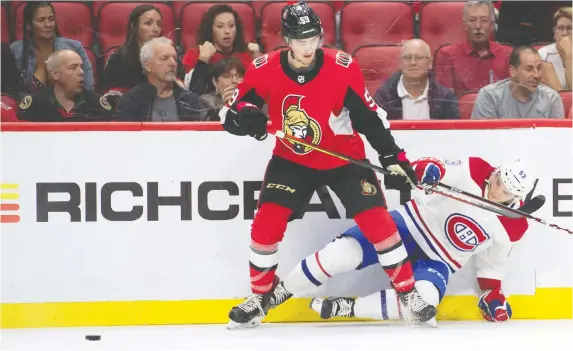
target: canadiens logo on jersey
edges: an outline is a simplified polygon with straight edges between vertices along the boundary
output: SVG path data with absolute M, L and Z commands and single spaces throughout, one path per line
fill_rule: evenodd
M 490 239 L 490 235 L 474 220 L 467 216 L 455 213 L 446 218 L 444 231 L 450 243 L 459 250 L 465 252 L 472 252 L 480 245 Z
M 307 114 L 303 107 L 303 102 L 304 96 L 296 95 L 286 95 L 283 101 L 282 107 L 283 117 L 283 131 L 287 134 L 306 141 L 315 145 L 318 145 L 321 139 L 321 132 L 319 124 Z M 299 144 L 288 141 L 284 141 L 281 139 L 294 153 L 301 155 L 307 154 L 312 151 L 312 149 Z

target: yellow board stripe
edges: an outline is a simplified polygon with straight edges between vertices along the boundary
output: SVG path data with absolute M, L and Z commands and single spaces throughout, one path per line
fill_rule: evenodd
M 222 300 L 150 301 L 84 302 L 28 303 L 7 303 L 1 305 L 1 328 L 69 327 L 78 326 L 162 325 L 183 324 L 219 324 L 228 322 L 228 313 L 231 308 L 242 301 L 242 299 L 226 299 Z M 573 319 L 572 312 L 573 288 L 538 288 L 535 295 L 517 295 L 509 297 L 514 319 Z M 278 308 L 271 311 L 264 321 L 269 322 L 312 322 L 323 321 L 309 307 L 310 298 L 293 298 Z M 440 305 L 438 320 L 455 320 L 482 319 L 481 314 L 477 307 L 477 296 L 446 296 Z M 328 321 L 348 321 L 348 319 L 336 318 Z M 358 321 L 365 319 L 353 319 Z
M 2 192 L 1 194 L 0 192 L 0 199 L 3 200 L 16 200 L 20 198 L 19 194 L 17 193 L 6 193 Z
M 1 184 L 0 185 L 0 189 L 3 190 L 9 190 L 18 189 L 19 187 L 19 185 L 14 183 L 3 183 Z

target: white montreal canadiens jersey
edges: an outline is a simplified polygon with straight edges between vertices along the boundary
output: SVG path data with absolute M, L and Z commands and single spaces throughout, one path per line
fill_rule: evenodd
M 492 280 L 503 280 L 505 263 L 513 244 L 523 236 L 528 227 L 527 219 L 510 219 L 446 197 L 438 194 L 425 195 L 424 191 L 417 190 L 412 200 L 397 210 L 402 216 L 412 236 L 429 258 L 444 262 L 449 268 L 450 272 L 454 273 L 464 266 L 473 255 L 477 255 L 477 277 Z M 414 168 L 420 178 L 429 162 L 439 166 L 442 175 L 441 182 L 483 197 L 486 190 L 486 181 L 495 169 L 481 158 L 472 158 L 460 160 L 441 160 L 430 158 L 425 158 L 414 162 Z M 521 205 L 517 202 L 514 206 Z

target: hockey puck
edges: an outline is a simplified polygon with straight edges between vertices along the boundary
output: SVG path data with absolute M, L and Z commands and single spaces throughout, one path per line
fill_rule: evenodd
M 86 335 L 85 338 L 86 340 L 93 341 L 97 341 L 101 340 L 101 336 L 99 335 Z

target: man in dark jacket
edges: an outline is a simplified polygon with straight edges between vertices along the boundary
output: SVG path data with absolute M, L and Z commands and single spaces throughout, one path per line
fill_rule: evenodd
M 377 104 L 387 112 L 387 118 L 393 120 L 399 119 L 410 120 L 445 119 L 459 119 L 460 115 L 456 96 L 452 90 L 437 83 L 430 71 L 432 66 L 431 52 L 428 45 L 420 39 L 415 39 L 405 42 L 401 50 L 400 65 L 400 71 L 389 78 L 377 91 L 374 98 Z
M 140 59 L 147 81 L 136 86 L 121 96 L 119 101 L 120 119 L 124 121 L 199 121 L 206 118 L 207 112 L 198 95 L 189 92 L 184 89 L 176 82 L 177 62 L 177 54 L 171 41 L 165 37 L 161 37 L 150 40 L 143 45 L 140 52 Z
M 115 113 L 105 97 L 101 97 L 93 92 L 85 89 L 84 84 L 84 73 L 82 67 L 82 59 L 74 50 L 64 49 L 52 53 L 47 60 L 48 79 L 51 83 L 32 94 L 24 97 L 19 104 L 18 113 L 18 119 L 33 122 L 73 122 L 106 121 L 113 120 Z

